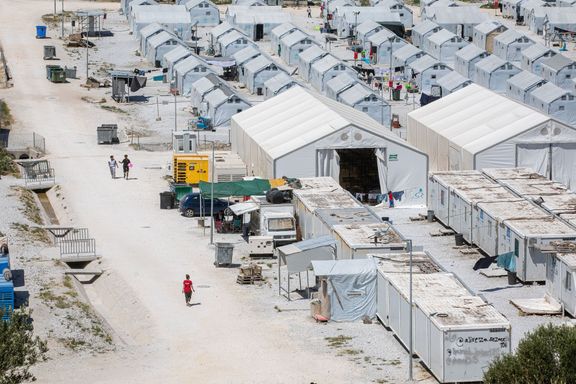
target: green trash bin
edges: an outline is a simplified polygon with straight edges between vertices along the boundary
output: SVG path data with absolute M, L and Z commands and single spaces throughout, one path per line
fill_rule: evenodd
M 51 77 L 50 81 L 54 83 L 62 83 L 66 82 L 66 77 L 65 70 L 62 68 L 56 68 L 51 71 Z
M 59 65 L 46 65 L 46 78 L 51 81 L 51 77 L 52 71 L 56 69 L 61 68 Z
M 392 97 L 394 101 L 400 101 L 400 90 L 398 89 L 393 89 L 392 92 Z

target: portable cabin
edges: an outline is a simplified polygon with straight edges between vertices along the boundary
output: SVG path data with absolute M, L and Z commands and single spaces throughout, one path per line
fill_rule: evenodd
M 576 62 L 560 54 L 559 54 L 541 62 L 542 67 L 542 77 L 546 80 L 556 85 L 561 88 L 568 90 L 572 90 L 573 86 L 573 82 L 572 80 L 576 78 Z
M 146 57 L 148 45 L 148 39 L 161 32 L 166 31 L 163 26 L 157 23 L 153 23 L 146 26 L 140 30 L 139 37 L 140 41 L 139 50 L 141 56 Z
M 519 21 L 524 19 L 521 16 L 521 4 L 526 0 L 502 0 L 502 16 L 505 18 L 510 18 L 515 21 Z
M 416 80 L 416 83 L 421 90 L 422 93 L 428 95 L 432 95 L 432 88 L 438 85 L 437 83 L 438 79 L 452 71 L 446 64 L 442 63 L 430 56 L 426 55 L 410 63 L 410 67 Z
M 333 235 L 336 241 L 337 255 L 337 259 L 366 259 L 368 254 L 388 253 L 395 251 L 400 251 L 404 250 L 406 246 L 404 240 L 401 236 L 390 223 L 375 223 L 371 224 L 355 224 L 333 225 Z
M 370 45 L 371 53 L 376 60 L 376 63 L 381 64 L 387 64 L 391 63 L 393 52 L 408 44 L 405 40 L 402 39 L 392 32 L 387 29 L 383 29 L 367 38 Z
M 320 286 L 318 291 L 320 303 L 320 307 L 331 308 L 324 313 L 329 314 L 329 320 L 338 322 L 351 321 L 374 318 L 376 311 L 376 263 L 372 258 L 362 260 L 314 260 L 310 262 L 315 276 L 319 281 Z
M 527 24 L 530 30 L 538 34 L 543 34 L 546 29 L 549 35 L 556 31 L 561 32 L 567 31 L 572 33 L 576 32 L 576 8 L 570 7 L 543 6 L 549 3 L 545 3 L 542 7 L 536 7 L 530 10 L 527 16 Z
M 477 204 L 473 209 L 472 213 L 473 233 L 473 242 L 489 256 L 495 256 L 509 252 L 499 248 L 499 239 L 500 233 L 504 228 L 504 223 L 509 220 L 528 218 L 536 220 L 546 220 L 550 215 L 542 209 L 537 207 L 534 203 L 524 199 L 519 200 L 514 200 L 486 200 Z
M 554 252 L 549 255 L 547 259 L 546 274 L 546 293 L 555 300 L 562 305 L 563 309 L 572 316 L 576 318 L 576 254 L 572 252 Z
M 362 23 L 356 28 L 356 32 L 358 41 L 362 43 L 363 47 L 369 52 L 370 46 L 368 39 L 369 37 L 382 30 L 384 27 L 372 20 L 367 20 Z
M 353 77 L 357 77 L 357 73 L 351 68 L 344 64 L 342 61 L 331 55 L 327 55 L 313 63 L 310 69 L 310 73 L 309 80 L 311 84 L 318 92 L 322 92 L 325 90 L 327 82 L 331 79 L 343 73 L 347 73 Z
M 192 84 L 191 89 L 190 96 L 190 100 L 192 107 L 199 111 L 201 104 L 204 100 L 205 95 L 215 89 L 222 86 L 227 87 L 224 81 L 217 76 L 215 73 L 210 73 L 205 76 L 200 78 Z
M 317 217 L 323 225 L 319 227 L 318 236 L 328 235 L 334 239 L 333 228 L 336 225 L 341 225 L 356 224 L 360 225 L 381 223 L 382 221 L 371 211 L 365 207 L 357 207 L 353 208 L 337 208 L 317 209 L 315 213 Z
M 489 55 L 486 51 L 473 44 L 469 44 L 454 54 L 455 59 L 454 64 L 454 68 L 456 72 L 465 77 L 475 81 L 475 65 Z
M 249 46 L 254 46 L 252 47 L 257 48 L 256 44 L 250 40 L 247 36 L 237 31 L 232 31 L 226 34 L 219 39 L 220 52 L 222 56 L 230 57 L 235 53 Z
M 473 28 L 477 25 L 489 19 L 488 15 L 475 6 L 461 6 L 455 7 L 445 6 L 431 7 L 426 9 L 426 17 L 443 28 L 448 30 L 460 37 L 465 39 L 468 41 L 472 41 L 473 35 Z
M 284 72 L 278 65 L 266 57 L 262 55 L 247 62 L 244 67 L 245 72 L 246 86 L 251 93 L 259 95 L 264 95 L 264 83 L 268 80 L 282 72 Z
M 183 47 L 183 48 L 187 47 L 182 41 L 172 34 L 165 31 L 163 31 L 147 39 L 148 45 L 146 57 L 149 62 L 153 63 L 156 68 L 161 68 L 161 60 L 164 55 L 170 51 L 178 46 Z
M 273 97 L 285 91 L 298 84 L 293 78 L 284 72 L 280 72 L 275 76 L 265 81 L 264 85 L 265 87 L 265 98 L 268 99 Z
M 439 31 L 443 28 L 439 26 L 439 25 L 429 20 L 425 20 L 416 24 L 412 30 L 412 43 L 413 45 L 422 49 L 423 47 L 424 40 L 426 37 Z
M 528 17 L 533 9 L 542 8 L 547 8 L 552 6 L 543 0 L 525 0 L 520 3 L 520 16 L 516 21 L 522 24 L 522 25 L 526 25 L 530 28 L 528 21 Z
M 238 81 L 241 83 L 246 84 L 245 71 L 245 64 L 251 60 L 263 54 L 256 46 L 250 45 L 245 48 L 233 54 L 232 57 L 235 61 L 237 69 L 238 77 Z
M 567 124 L 576 126 L 576 100 L 574 95 L 568 91 L 558 87 L 551 83 L 547 83 L 532 91 L 528 96 L 528 105 L 529 105 L 558 120 Z
M 520 33 L 513 29 L 509 29 L 494 38 L 494 54 L 502 59 L 507 61 L 520 63 L 521 59 L 521 51 L 536 43 L 532 39 Z
M 393 13 L 389 10 L 383 7 L 337 7 L 335 13 L 334 25 L 338 28 L 338 36 L 346 38 L 355 36 L 356 32 L 356 27 L 367 20 L 371 20 L 383 26 L 401 36 L 404 34 L 404 27 L 398 13 Z
M 472 83 L 472 81 L 466 77 L 465 77 L 454 71 L 452 71 L 439 79 L 437 83 L 440 87 L 442 92 L 442 96 L 445 96 L 465 87 Z
M 202 116 L 206 116 L 210 118 L 214 127 L 228 125 L 232 116 L 245 110 L 251 107 L 251 103 L 246 100 L 245 98 L 234 92 L 228 87 L 224 87 L 220 86 L 205 94 L 201 108 Z
M 303 80 L 308 81 L 310 80 L 310 73 L 312 65 L 317 61 L 323 58 L 328 55 L 328 52 L 317 46 L 313 45 L 311 47 L 299 54 L 298 73 L 302 78 Z
M 215 26 L 220 24 L 220 15 L 219 10 L 213 2 L 209 0 L 190 0 L 184 3 L 186 8 L 190 14 L 192 22 L 198 26 L 202 27 L 209 26 Z
M 226 20 L 248 36 L 254 41 L 267 40 L 270 36 L 272 30 L 281 25 L 291 21 L 291 17 L 289 13 L 283 11 L 281 6 L 248 6 L 232 5 L 227 7 L 226 16 Z
M 359 82 L 358 78 L 350 76 L 348 73 L 343 73 L 327 81 L 325 92 L 326 96 L 334 100 L 338 100 L 340 93 L 350 88 Z
M 200 78 L 205 76 L 210 73 L 214 73 L 214 72 L 207 63 L 195 56 L 191 56 L 174 65 L 174 74 L 175 86 L 181 95 L 189 96 L 191 92 L 191 85 Z
M 422 0 L 420 3 L 420 13 L 422 17 L 422 13 L 425 9 L 429 7 L 440 6 L 459 6 L 452 0 Z M 425 19 L 421 17 L 421 21 Z
M 507 220 L 503 223 L 505 228 L 499 233 L 499 241 L 498 246 L 500 254 L 511 252 L 513 257 L 515 257 L 515 263 L 517 278 L 523 282 L 545 281 L 546 277 L 546 255 L 542 252 L 540 248 L 552 242 L 569 241 L 576 241 L 576 229 L 553 217 L 549 217 L 545 219 L 529 218 Z
M 225 21 L 220 24 L 210 29 L 210 33 L 209 31 L 210 36 L 211 44 L 215 45 L 222 36 L 233 31 L 237 31 L 239 32 L 234 26 Z
M 406 30 L 410 29 L 414 26 L 413 17 L 413 11 L 408 7 L 401 1 L 393 0 L 378 0 L 380 1 L 375 1 L 373 6 L 380 7 L 384 7 L 392 13 L 398 14 L 401 22 Z
M 161 61 L 162 67 L 166 69 L 166 75 L 168 81 L 172 80 L 174 66 L 179 62 L 187 58 L 188 57 L 193 55 L 193 52 L 187 47 L 179 45 L 173 49 L 168 52 L 163 56 Z
M 473 37 L 472 42 L 478 47 L 486 51 L 491 54 L 493 53 L 494 45 L 494 39 L 499 35 L 509 29 L 499 22 L 494 20 L 488 20 L 475 26 L 473 30 Z
M 280 25 L 274 28 L 270 33 L 270 44 L 271 50 L 279 56 L 281 55 L 280 40 L 283 37 L 295 31 L 302 31 L 297 27 L 289 22 Z
M 506 80 L 519 73 L 522 70 L 509 62 L 502 59 L 494 55 L 491 55 L 476 63 L 474 74 L 474 82 L 496 92 L 502 94 L 506 94 Z
M 542 62 L 558 54 L 557 52 L 550 48 L 538 43 L 536 43 L 521 51 L 521 61 L 520 65 L 523 70 L 529 71 L 539 76 L 542 76 Z
M 300 31 L 295 31 L 289 34 L 282 37 L 280 41 L 281 49 L 281 57 L 286 64 L 290 66 L 294 66 L 298 65 L 299 58 L 299 54 L 314 45 L 320 46 L 311 36 Z
M 392 59 L 394 71 L 395 73 L 402 72 L 404 77 L 409 80 L 412 76 L 409 64 L 425 55 L 425 53 L 420 49 L 411 44 L 407 44 L 392 53 Z
M 454 54 L 459 50 L 469 44 L 469 43 L 451 32 L 444 29 L 426 37 L 424 45 L 424 51 L 441 62 L 450 64 L 454 62 Z
M 379 94 L 361 83 L 358 83 L 340 93 L 337 100 L 342 103 L 363 112 L 384 126 L 390 126 L 391 112 L 391 107 Z
M 546 83 L 546 80 L 530 72 L 524 70 L 516 75 L 506 80 L 507 84 L 506 95 L 511 98 L 523 103 L 528 104 L 529 95 L 532 91 Z
M 129 24 L 131 24 L 133 15 L 133 12 L 136 7 L 151 5 L 157 5 L 158 3 L 154 0 L 132 0 L 134 1 L 130 1 L 126 8 L 127 8 L 127 10 L 124 14 L 128 20 Z
M 130 26 L 134 34 L 138 35 L 143 28 L 150 24 L 156 23 L 162 25 L 166 31 L 173 33 L 179 38 L 185 41 L 189 40 L 191 36 L 192 24 L 191 18 L 189 13 L 184 5 L 178 5 L 158 4 L 156 5 L 140 6 L 135 8 L 132 12 L 132 21 Z

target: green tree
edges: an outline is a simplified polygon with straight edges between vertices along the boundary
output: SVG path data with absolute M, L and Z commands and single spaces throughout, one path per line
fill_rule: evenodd
M 515 354 L 502 356 L 493 362 L 484 376 L 484 383 L 489 384 L 530 384 L 534 383 L 545 384 L 567 384 L 576 383 L 576 328 L 567 326 L 557 326 L 550 324 L 540 326 L 532 332 L 527 334 L 520 342 Z
M 26 381 L 34 381 L 35 377 L 29 371 L 31 366 L 38 362 L 46 359 L 47 346 L 45 341 L 43 341 L 38 337 L 33 335 L 33 328 L 29 311 L 21 310 L 15 310 L 12 314 L 10 321 L 4 321 L 0 320 L 0 384 L 17 384 Z

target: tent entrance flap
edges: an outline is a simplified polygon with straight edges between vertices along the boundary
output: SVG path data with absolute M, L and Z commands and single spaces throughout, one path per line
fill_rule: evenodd
M 339 149 L 335 150 L 336 154 L 339 159 L 339 176 L 334 178 L 338 180 L 341 186 L 353 194 L 358 193 L 381 193 L 381 180 L 379 171 L 378 160 L 374 148 L 356 148 L 354 149 Z

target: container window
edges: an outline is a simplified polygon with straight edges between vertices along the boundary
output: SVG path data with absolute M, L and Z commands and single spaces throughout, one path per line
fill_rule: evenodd
M 271 231 L 280 231 L 293 230 L 294 228 L 294 221 L 290 218 L 271 218 L 268 222 L 268 229 Z
M 514 254 L 517 258 L 519 255 L 519 241 L 518 239 L 514 239 Z
M 565 289 L 568 291 L 572 291 L 572 277 L 570 272 L 568 271 L 566 271 L 565 280 Z
M 445 192 L 443 189 L 440 194 L 440 201 L 441 205 L 445 205 Z

